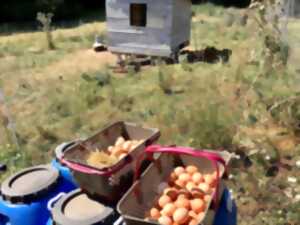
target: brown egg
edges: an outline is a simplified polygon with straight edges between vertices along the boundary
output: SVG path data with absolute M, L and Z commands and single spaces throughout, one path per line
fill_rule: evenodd
M 159 206 L 162 208 L 164 208 L 165 205 L 173 201 L 171 199 L 169 196 L 165 195 L 164 195 L 160 197 L 158 201 Z
M 161 215 L 159 210 L 156 208 L 152 208 L 150 211 L 150 217 L 153 219 L 158 220 L 159 219 Z
M 125 141 L 126 140 L 122 137 L 120 137 L 116 140 L 115 145 L 116 146 L 121 146 Z
M 131 145 L 132 145 L 131 141 L 127 141 L 123 143 L 122 146 L 123 150 L 130 151 L 131 149 Z
M 207 203 L 211 201 L 212 198 L 211 195 L 205 195 L 204 197 L 204 201 Z
M 111 153 L 113 152 L 114 148 L 114 146 L 109 146 L 108 148 L 108 152 Z
M 161 216 L 158 220 L 158 222 L 162 225 L 172 225 L 172 223 L 173 223 L 171 218 L 166 216 Z
M 189 217 L 188 215 L 189 211 L 185 208 L 179 208 L 174 212 L 173 217 L 174 222 L 178 223 L 179 224 L 183 224 L 187 221 Z
M 115 157 L 119 157 L 122 153 L 123 154 L 127 153 L 125 154 L 129 153 L 121 148 L 122 147 L 117 146 L 113 148 L 115 149 L 113 150 L 112 155 L 117 156 Z
M 168 188 L 164 190 L 164 194 L 168 196 L 173 200 L 171 201 L 175 201 L 176 200 L 178 195 L 178 191 L 174 188 Z
M 175 172 L 172 172 L 170 175 L 170 179 L 169 177 L 170 181 L 174 181 L 177 180 L 178 177 Z
M 192 199 L 198 198 L 203 199 L 204 197 L 204 196 L 203 192 L 195 191 L 193 188 L 192 195 Z
M 210 192 L 210 188 L 208 184 L 206 183 L 200 183 L 198 186 L 199 190 L 200 189 L 205 193 L 209 193 Z
M 191 180 L 191 176 L 187 173 L 183 173 L 179 175 L 178 180 L 180 180 L 186 183 L 190 181 Z
M 214 184 L 215 180 L 213 176 L 209 174 L 205 174 L 207 175 L 204 175 L 204 179 L 205 183 L 206 183 L 210 186 Z
M 185 170 L 183 167 L 176 167 L 174 171 L 177 176 L 178 176 L 186 171 Z
M 188 225 L 198 225 L 199 223 L 197 219 L 192 219 L 189 223 Z
M 197 187 L 195 183 L 191 181 L 186 184 L 186 189 L 191 192 L 193 188 L 196 188 Z
M 189 213 L 189 217 L 191 217 L 193 219 L 197 219 L 198 218 L 198 214 L 196 213 L 192 210 L 190 210 Z
M 190 200 L 189 200 L 186 198 L 179 198 L 175 201 L 175 205 L 177 208 L 181 208 L 190 209 Z
M 178 199 L 187 199 L 186 195 L 184 194 L 179 194 L 177 198 Z
M 191 199 L 192 197 L 192 196 L 191 192 L 185 189 L 183 189 L 179 191 L 178 194 L 178 195 L 182 195 L 187 199 Z
M 177 179 L 175 182 L 175 185 L 179 187 L 180 188 L 185 188 L 186 182 L 182 180 Z
M 165 205 L 161 212 L 162 215 L 171 217 L 177 208 L 176 207 L 173 203 L 169 203 Z
M 203 177 L 201 173 L 199 172 L 197 172 L 193 174 L 192 179 L 194 183 L 199 184 L 203 181 Z
M 205 209 L 205 204 L 203 200 L 201 199 L 195 199 L 191 201 L 191 207 L 194 212 L 199 213 L 204 211 Z
M 190 174 L 191 175 L 192 175 L 197 172 L 198 172 L 198 168 L 195 166 L 191 165 L 186 167 L 186 172 Z

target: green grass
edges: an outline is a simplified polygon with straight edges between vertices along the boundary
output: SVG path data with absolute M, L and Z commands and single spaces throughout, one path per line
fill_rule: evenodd
M 203 6 L 193 6 L 197 16 L 193 19 L 192 48 L 202 49 L 208 46 L 214 46 L 220 49 L 227 48 L 232 50 L 233 54 L 228 64 L 184 63 L 178 65 L 147 67 L 137 74 L 132 73 L 124 76 L 112 72 L 101 60 L 97 54 L 87 51 L 93 42 L 94 34 L 104 34 L 106 26 L 102 23 L 88 23 L 72 29 L 58 29 L 54 31 L 54 41 L 57 49 L 53 51 L 45 51 L 44 34 L 40 32 L 0 36 L 0 64 L 1 74 L 0 85 L 6 96 L 6 103 L 15 124 L 20 149 L 17 149 L 8 130 L 2 125 L 0 132 L 7 135 L 1 138 L 0 161 L 9 164 L 10 171 L 5 176 L 27 166 L 48 162 L 53 156 L 53 149 L 61 142 L 91 135 L 105 125 L 116 120 L 126 120 L 158 128 L 162 131 L 161 143 L 193 146 L 199 148 L 225 148 L 233 152 L 242 152 L 246 155 L 240 160 L 235 160 L 231 169 L 234 178 L 227 183 L 233 189 L 239 208 L 239 224 L 268 224 L 272 225 L 297 224 L 299 220 L 299 203 L 285 194 L 290 191 L 294 196 L 300 192 L 298 185 L 286 182 L 288 176 L 300 176 L 300 170 L 295 167 L 295 161 L 300 159 L 298 125 L 300 120 L 299 97 L 300 78 L 298 73 L 298 47 L 293 48 L 293 53 L 287 68 L 266 75 L 260 64 L 262 60 L 259 55 L 262 40 L 256 35 L 257 27 L 252 20 L 243 28 L 235 22 L 230 28 L 225 25 L 223 19 L 228 10 L 207 4 Z M 266 156 L 286 161 L 294 166 L 289 170 L 282 169 L 276 177 L 265 177 L 266 171 L 276 164 L 265 159 Z M 295 20 L 290 26 L 290 37 L 292 45 L 297 47 L 299 21 Z M 249 62 L 252 50 L 257 55 L 254 62 Z M 230 9 L 231 13 L 238 16 L 242 12 Z M 252 167 L 245 167 L 245 162 L 252 161 Z M 172 94 L 165 93 L 166 89 L 170 89 Z

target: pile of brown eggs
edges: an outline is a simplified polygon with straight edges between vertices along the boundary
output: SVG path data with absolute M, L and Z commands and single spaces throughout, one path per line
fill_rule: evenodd
M 209 174 L 201 174 L 196 166 L 191 165 L 186 167 L 176 167 L 169 177 L 168 183 L 164 189 L 162 195 L 158 199 L 155 205 L 147 215 L 149 220 L 157 221 L 162 225 L 198 225 L 203 221 L 207 207 L 211 201 L 212 195 L 215 189 L 217 176 L 216 172 Z
M 89 155 L 87 156 L 86 161 L 88 165 L 98 168 L 102 168 L 113 165 L 126 156 L 138 146 L 144 142 L 144 140 L 127 140 L 127 141 L 122 137 L 118 137 L 118 138 L 114 144 L 114 146 L 109 146 L 108 149 L 102 151 L 97 149 L 96 151 L 91 151 Z
M 144 142 L 144 140 L 128 140 L 126 141 L 123 137 L 119 137 L 116 141 L 114 146 L 109 146 L 107 151 L 110 156 L 113 156 L 119 159 L 119 160 L 123 158 L 138 146 Z

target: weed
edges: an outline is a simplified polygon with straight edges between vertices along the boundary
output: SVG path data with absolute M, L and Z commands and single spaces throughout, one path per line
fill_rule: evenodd
M 37 20 L 42 24 L 42 28 L 45 33 L 47 44 L 48 49 L 50 50 L 54 50 L 55 48 L 51 31 L 52 30 L 51 25 L 52 19 L 54 15 L 51 13 L 47 13 L 47 14 L 39 12 L 37 15 Z

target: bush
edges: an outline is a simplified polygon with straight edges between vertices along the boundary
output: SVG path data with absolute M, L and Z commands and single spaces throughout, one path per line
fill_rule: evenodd
M 72 19 L 81 15 L 88 10 L 94 10 L 96 6 L 100 8 L 98 9 L 104 8 L 104 1 L 100 1 L 90 0 L 88 1 L 80 0 L 34 0 L 30 1 L 14 0 L 9 1 L 5 1 L 1 2 L 0 9 L 0 22 L 19 21 L 19 22 L 30 21 L 34 21 L 36 16 L 37 12 L 51 12 L 55 14 L 55 20 L 68 19 Z

